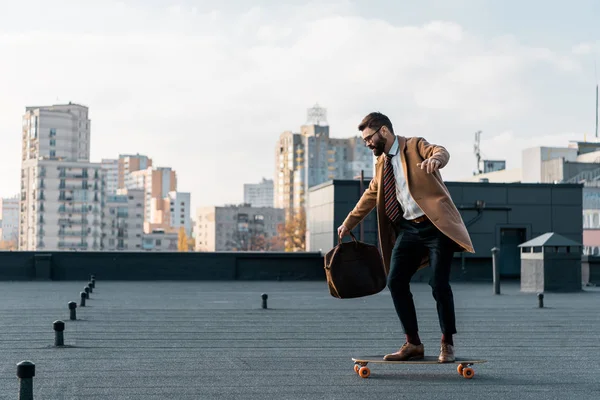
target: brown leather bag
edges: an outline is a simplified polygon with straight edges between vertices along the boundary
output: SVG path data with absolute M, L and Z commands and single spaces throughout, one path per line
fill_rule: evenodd
M 325 271 L 330 294 L 334 297 L 342 299 L 369 296 L 380 292 L 386 287 L 387 279 L 382 258 L 377 246 L 358 241 L 354 235 L 350 232 L 353 241 L 344 243 L 338 237 L 338 245 L 328 252 L 325 257 Z

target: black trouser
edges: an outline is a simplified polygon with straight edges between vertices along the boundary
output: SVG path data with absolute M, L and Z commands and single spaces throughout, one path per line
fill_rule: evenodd
M 417 270 L 423 255 L 429 253 L 430 258 L 431 278 L 429 282 L 436 303 L 440 327 L 443 334 L 451 335 L 456 333 L 454 303 L 453 294 L 449 282 L 450 270 L 455 246 L 448 237 L 438 230 L 432 222 L 428 220 L 418 223 L 411 222 L 402 218 L 396 227 L 397 238 L 392 252 L 388 284 L 396 311 L 403 327 L 404 333 L 411 336 L 418 332 L 418 326 L 416 312 L 412 294 L 409 286 L 411 278 Z

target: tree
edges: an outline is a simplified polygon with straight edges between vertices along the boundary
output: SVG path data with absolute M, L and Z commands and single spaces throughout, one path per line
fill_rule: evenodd
M 17 249 L 17 242 L 14 240 L 10 240 L 12 241 L 0 241 L 0 250 L 12 251 L 16 251 Z
M 188 250 L 188 240 L 187 236 L 185 232 L 185 228 L 180 226 L 178 234 L 178 251 L 183 252 L 187 252 Z
M 288 217 L 285 224 L 278 228 L 279 234 L 282 238 L 285 251 L 290 252 L 305 251 L 306 247 L 306 216 L 303 206 L 293 214 Z

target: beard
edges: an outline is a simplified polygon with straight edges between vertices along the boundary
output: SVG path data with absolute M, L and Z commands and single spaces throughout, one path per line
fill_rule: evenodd
M 372 146 L 368 146 L 373 152 L 374 155 L 378 157 L 379 156 L 384 153 L 384 149 L 387 142 L 385 138 L 380 138 L 380 139 L 377 143 Z

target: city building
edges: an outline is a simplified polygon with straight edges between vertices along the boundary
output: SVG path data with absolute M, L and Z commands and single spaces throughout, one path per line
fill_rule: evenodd
M 27 107 L 23 117 L 22 136 L 21 188 L 19 210 L 19 241 L 18 246 L 20 250 L 100 250 L 102 245 L 101 236 L 102 208 L 105 189 L 104 184 L 104 171 L 100 163 L 90 163 L 90 124 L 87 107 L 70 103 L 43 107 Z
M 4 247 L 8 247 L 16 249 L 17 247 L 19 228 L 19 196 L 18 195 L 8 198 L 0 198 L 0 241 L 3 243 Z
M 88 116 L 88 108 L 81 105 L 69 103 L 70 104 L 38 107 L 27 107 L 22 120 L 22 161 L 35 160 L 39 158 L 64 160 L 69 161 L 90 161 L 90 120 Z
M 300 170 L 304 167 L 304 162 L 302 156 L 304 152 L 303 140 L 301 135 L 290 131 L 281 133 L 275 149 L 275 161 L 274 190 L 274 206 L 277 208 L 283 208 L 288 212 L 294 209 L 294 204 L 299 202 L 299 200 L 304 194 L 299 192 L 304 190 L 301 178 L 303 177 Z
M 105 172 L 105 180 L 106 190 L 107 194 L 116 194 L 119 187 L 119 159 L 102 159 L 101 163 L 103 168 Z
M 600 142 L 578 141 L 570 141 L 567 147 L 554 147 L 540 146 L 524 149 L 522 153 L 521 167 L 476 175 L 461 181 L 481 181 L 495 183 L 543 183 L 566 184 L 580 183 L 584 186 L 582 192 L 583 251 L 585 255 L 600 255 Z
M 267 179 L 263 178 L 261 182 L 257 183 L 250 183 L 244 184 L 244 203 L 250 204 L 254 207 L 274 207 L 274 183 L 272 179 Z
M 24 161 L 22 171 L 22 188 L 20 206 L 19 250 L 101 250 L 102 246 L 101 236 L 102 210 L 104 199 L 104 190 L 103 170 L 100 163 L 40 159 Z
M 126 183 L 127 180 L 130 173 L 137 171 L 144 171 L 151 167 L 152 167 L 152 159 L 144 155 L 136 154 L 137 155 L 125 154 L 120 154 L 118 161 L 118 188 L 129 188 Z
M 518 245 L 545 233 L 554 232 L 581 244 L 584 235 L 581 222 L 582 206 L 582 184 L 539 184 L 468 182 L 446 182 L 449 192 L 461 215 L 473 242 L 475 253 L 455 253 L 451 279 L 489 280 L 492 273 L 492 248 L 499 248 L 498 267 L 502 278 L 518 278 L 520 274 L 520 251 Z M 341 225 L 360 197 L 360 180 L 333 180 L 310 189 L 307 211 L 307 228 L 310 233 L 306 251 L 320 251 L 327 254 L 338 242 L 337 228 Z M 373 210 L 363 221 L 362 230 L 359 224 L 353 231 L 357 239 L 378 246 L 377 211 Z M 430 274 L 430 268 L 425 268 L 421 273 Z M 353 239 L 343 238 L 348 241 Z
M 142 239 L 142 251 L 167 252 L 174 252 L 178 251 L 178 233 L 173 233 L 165 232 L 159 229 L 153 231 L 149 233 L 144 233 Z
M 136 190 L 118 189 L 115 194 L 107 194 L 106 201 L 103 234 L 103 250 L 112 251 L 142 251 L 143 220 L 144 204 L 144 192 L 141 190 Z
M 330 128 L 327 122 L 325 109 L 316 105 L 308 109 L 307 116 L 307 123 L 301 126 L 300 133 L 294 133 L 287 131 L 281 134 L 276 146 L 275 163 L 276 164 L 274 186 L 275 207 L 285 208 L 287 218 L 298 209 L 306 207 L 306 193 L 312 187 L 332 179 L 354 179 L 360 176 L 362 172 L 365 177 L 371 177 L 373 173 L 373 156 L 371 150 L 364 144 L 359 134 L 349 138 L 331 138 L 330 133 Z
M 276 251 L 283 250 L 282 244 L 278 240 L 278 228 L 286 222 L 283 208 L 263 207 L 253 207 L 248 204 L 232 205 L 220 207 L 200 207 L 197 211 L 194 230 L 197 251 Z
M 187 192 L 182 192 L 170 191 L 166 197 L 162 199 L 156 198 L 152 198 L 150 219 L 144 223 L 144 232 L 151 232 L 157 230 L 162 230 L 166 232 L 179 232 L 179 228 L 183 227 L 187 237 L 191 237 L 192 233 L 191 212 L 191 195 Z
M 176 172 L 169 167 L 149 167 L 145 169 L 131 172 L 128 172 L 124 179 L 126 189 L 140 189 L 144 191 L 144 212 L 145 232 L 149 233 L 154 229 L 153 226 L 159 227 L 167 223 L 169 217 L 164 217 L 164 200 L 168 197 L 170 192 L 176 192 L 177 184 Z

